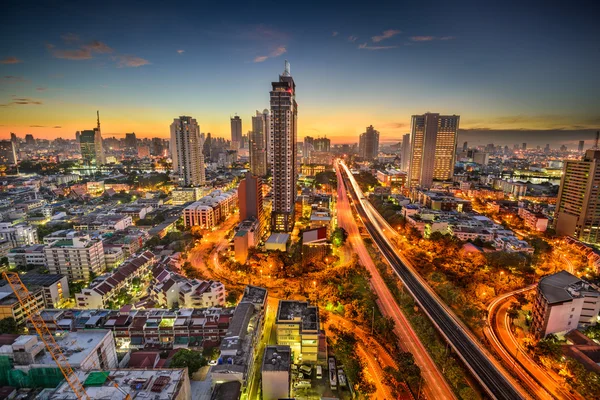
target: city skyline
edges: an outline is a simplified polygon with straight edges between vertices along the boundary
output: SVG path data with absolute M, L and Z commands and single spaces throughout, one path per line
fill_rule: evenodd
M 229 137 L 229 117 L 236 114 L 249 122 L 253 110 L 267 108 L 268 98 L 263 92 L 286 57 L 292 62 L 294 76 L 305 88 L 298 99 L 303 111 L 298 136 L 327 136 L 334 143 L 352 143 L 365 126 L 372 124 L 381 132 L 381 142 L 398 141 L 410 130 L 410 116 L 428 111 L 462 115 L 459 140 L 490 142 L 499 137 L 498 144 L 507 144 L 505 132 L 541 138 L 527 141 L 534 145 L 574 143 L 581 139 L 591 140 L 600 120 L 594 105 L 598 103 L 598 77 L 593 70 L 599 57 L 590 38 L 597 37 L 597 29 L 590 16 L 566 4 L 560 7 L 511 6 L 500 9 L 464 6 L 382 5 L 366 11 L 327 5 L 316 15 L 310 12 L 310 5 L 295 5 L 295 17 L 277 23 L 268 6 L 259 14 L 254 6 L 224 20 L 211 21 L 204 15 L 226 15 L 219 5 L 212 5 L 211 14 L 192 7 L 188 11 L 203 23 L 181 23 L 178 18 L 178 32 L 163 32 L 177 15 L 172 6 L 164 5 L 143 11 L 132 25 L 129 19 L 140 10 L 109 2 L 100 14 L 91 8 L 62 6 L 35 13 L 25 21 L 18 20 L 15 6 L 5 14 L 7 28 L 18 22 L 23 40 L 16 44 L 8 36 L 0 39 L 0 138 L 9 138 L 10 132 L 42 138 L 71 137 L 88 126 L 97 108 L 103 113 L 103 137 L 121 136 L 134 131 L 138 137 L 168 137 L 172 115 L 195 115 L 205 133 L 211 132 L 213 137 Z M 372 21 L 365 27 L 355 28 L 354 19 L 368 16 Z M 93 12 L 98 24 L 84 23 Z M 422 88 L 436 87 L 436 97 Z M 453 18 L 453 26 L 442 22 Z M 62 22 L 48 24 L 44 20 Z M 235 88 L 236 96 L 228 95 Z

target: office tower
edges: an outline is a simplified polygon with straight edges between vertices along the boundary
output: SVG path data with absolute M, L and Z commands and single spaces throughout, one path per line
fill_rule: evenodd
M 544 149 L 544 153 L 548 154 L 549 152 L 550 154 L 550 144 L 546 144 L 545 148 Z
M 453 179 L 457 134 L 460 116 L 454 115 L 442 115 L 435 113 L 427 113 L 422 115 L 413 115 L 411 123 L 411 157 L 409 169 L 409 186 L 431 187 L 433 180 L 443 181 Z
M 330 150 L 330 139 L 326 138 L 318 138 L 314 140 L 313 147 L 314 147 L 314 151 L 321 152 L 329 152 Z
M 34 146 L 36 143 L 36 141 L 32 134 L 26 134 L 25 138 L 25 142 L 27 146 Z
M 19 152 L 19 140 L 16 134 L 12 132 L 11 133 L 11 142 L 13 142 L 15 150 L 18 155 Z
M 583 152 L 585 143 L 585 141 L 581 140 L 578 145 L 578 150 L 579 152 Z
M 230 119 L 231 125 L 231 147 L 236 150 L 241 148 L 242 144 L 242 120 L 238 115 Z
M 258 237 L 262 235 L 265 223 L 263 204 L 262 178 L 247 172 L 244 179 L 241 180 L 238 189 L 238 196 L 240 217 L 240 221 L 255 219 L 259 221 L 260 231 Z
M 556 206 L 555 225 L 556 233 L 561 236 L 571 236 L 583 242 L 594 244 L 600 243 L 600 150 L 597 137 L 595 145 L 592 149 L 587 150 L 582 160 L 564 160 L 563 172 Z
M 523 151 L 527 150 L 527 144 L 528 143 L 524 142 L 522 144 L 522 150 L 525 150 Z
M 560 150 L 562 152 L 566 152 L 568 148 L 567 147 L 566 145 L 561 145 Z
M 308 160 L 311 154 L 314 149 L 314 138 L 309 136 L 305 136 L 303 141 L 302 150 L 302 155 L 305 160 L 305 162 L 309 162 Z
M 379 149 L 379 132 L 375 130 L 372 125 L 368 127 L 364 133 L 360 134 L 359 139 L 359 156 L 366 160 L 374 160 L 377 158 Z
M 126 133 L 125 138 L 125 148 L 127 152 L 134 154 L 137 152 L 137 141 L 136 134 L 134 133 Z
M 97 127 L 92 130 L 85 130 L 81 131 L 80 140 L 80 149 L 84 166 L 89 167 L 98 167 L 105 163 L 103 144 L 102 140 L 99 116 L 99 112 L 97 112 Z
M 0 165 L 17 165 L 17 155 L 14 143 L 12 140 L 0 140 Z
M 159 138 L 152 138 L 151 143 L 151 154 L 155 156 L 164 156 L 164 146 L 163 139 Z
M 410 143 L 410 134 L 405 134 L 402 139 L 401 160 L 401 170 L 406 172 L 409 170 L 410 158 L 410 150 L 411 152 Z M 466 143 L 465 141 L 465 145 L 466 147 Z
M 294 213 L 297 191 L 296 187 L 297 177 L 296 163 L 297 155 L 297 104 L 295 98 L 295 84 L 290 72 L 289 64 L 286 59 L 284 73 L 279 76 L 279 82 L 272 82 L 272 89 L 270 93 L 271 121 L 270 129 L 272 137 L 271 145 L 273 162 L 271 168 L 273 179 L 273 199 L 271 221 L 272 231 L 279 232 L 291 232 L 293 228 Z
M 468 143 L 466 140 L 463 144 L 463 150 L 461 151 L 466 152 L 467 152 L 468 148 Z
M 199 126 L 196 120 L 189 116 L 180 116 L 179 118 L 175 118 L 170 127 L 170 148 L 173 165 L 173 171 L 179 175 L 179 186 L 201 186 L 205 184 L 205 174 L 204 157 L 202 152 L 203 144 Z
M 250 138 L 249 148 L 250 158 L 250 171 L 257 176 L 265 176 L 267 173 L 267 154 L 266 147 L 267 145 L 265 131 L 268 121 L 268 111 L 267 113 L 256 111 L 256 115 L 252 117 L 252 130 L 249 134 Z
M 76 131 L 75 136 L 75 140 L 78 145 L 80 143 L 80 139 L 81 133 L 80 131 Z

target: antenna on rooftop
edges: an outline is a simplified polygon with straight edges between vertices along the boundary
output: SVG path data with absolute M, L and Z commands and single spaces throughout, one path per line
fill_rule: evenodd
M 283 76 L 291 76 L 290 68 L 290 64 L 288 60 L 285 60 Z
M 100 123 L 99 114 L 99 110 L 97 110 L 97 127 L 99 131 L 100 129 Z
M 600 131 L 597 131 L 596 133 L 596 137 L 594 147 L 595 150 L 598 150 L 599 148 Z

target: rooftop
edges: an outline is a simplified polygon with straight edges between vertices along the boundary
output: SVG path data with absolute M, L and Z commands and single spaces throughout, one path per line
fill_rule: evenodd
M 541 278 L 538 284 L 538 288 L 550 304 L 566 302 L 576 298 L 582 297 L 582 292 L 600 297 L 600 293 L 588 283 L 573 275 L 568 272 L 563 270 L 563 271 Z
M 267 296 L 267 290 L 264 288 L 249 285 L 245 287 L 243 296 L 240 303 L 251 303 L 262 307 L 265 304 Z
M 108 330 L 85 330 L 87 331 L 67 332 L 62 335 L 55 335 L 56 342 L 72 367 L 78 367 L 104 339 L 108 336 L 112 337 L 112 333 Z M 34 360 L 36 364 L 55 365 L 55 361 L 49 353 L 45 352 Z
M 280 300 L 277 315 L 277 323 L 282 323 L 297 322 L 301 324 L 301 329 L 303 330 L 312 330 L 310 331 L 318 330 L 319 324 L 318 309 L 314 306 L 310 306 L 308 302 L 295 301 L 291 300 Z
M 288 242 L 290 235 L 285 233 L 272 233 L 269 237 L 266 242 L 268 244 L 285 244 Z
M 267 346 L 265 349 L 262 367 L 262 371 L 289 371 L 290 367 L 291 359 L 291 350 L 289 346 Z

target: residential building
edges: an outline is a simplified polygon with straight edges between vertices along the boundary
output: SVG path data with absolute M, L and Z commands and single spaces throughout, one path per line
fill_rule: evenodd
M 377 170 L 376 176 L 378 180 L 383 186 L 390 187 L 395 187 L 397 188 L 405 186 L 407 178 L 407 173 L 403 171 L 389 168 L 384 171 L 381 170 Z
M 291 350 L 289 346 L 266 346 L 263 359 L 261 371 L 262 391 L 262 396 L 263 400 L 276 400 L 289 398 L 290 386 L 291 367 L 292 359 Z
M 379 132 L 371 125 L 367 127 L 365 132 L 360 134 L 359 139 L 359 155 L 362 159 L 371 161 L 376 160 L 379 152 Z
M 579 328 L 584 328 L 597 323 L 600 310 L 600 292 L 598 288 L 566 271 L 560 272 L 541 278 L 536 289 L 536 297 L 532 312 L 533 316 L 531 330 L 535 337 L 544 338 L 550 334 L 567 332 Z
M 290 238 L 290 234 L 284 233 L 271 233 L 271 234 L 265 243 L 265 250 L 270 251 L 274 251 L 278 250 L 279 251 L 286 252 L 287 248 Z
M 135 154 L 137 153 L 138 145 L 136 135 L 135 133 L 126 133 L 125 136 L 125 150 L 130 154 Z
M 600 148 L 596 139 L 596 145 L 591 149 L 587 150 L 582 160 L 565 160 L 563 172 L 556 205 L 555 220 L 556 234 L 563 236 L 571 236 L 585 243 L 596 244 L 600 243 Z
M 194 187 L 190 188 L 176 188 L 171 192 L 172 200 L 172 205 L 183 205 L 190 202 L 194 202 L 200 200 L 202 197 L 204 192 L 203 188 Z
M 44 248 L 46 246 L 39 244 L 17 247 L 10 250 L 7 254 L 9 266 L 11 269 L 30 266 L 45 266 L 46 262 Z
M 119 214 L 113 214 L 115 213 L 108 214 L 100 212 L 94 212 L 77 218 L 74 222 L 74 229 L 78 231 L 90 231 L 102 233 L 122 231 L 133 225 L 133 219 L 131 215 Z
M 233 211 L 237 205 L 238 195 L 236 190 L 232 190 L 225 192 L 219 190 L 215 190 L 208 195 L 186 207 L 183 211 L 184 222 L 185 226 L 199 226 L 203 229 L 211 229 L 215 227 L 225 220 Z
M 243 180 L 241 180 L 238 189 L 238 198 L 240 214 L 240 221 L 244 221 L 254 219 L 258 220 L 258 230 L 256 233 L 259 238 L 266 232 L 266 221 L 263 203 L 263 187 L 262 178 L 255 176 L 248 172 Z
M 179 118 L 175 118 L 170 127 L 170 133 L 171 137 L 170 148 L 173 165 L 173 171 L 178 175 L 180 186 L 203 186 L 205 183 L 205 168 L 203 151 L 203 140 L 200 132 L 200 128 L 196 120 L 189 116 L 180 116 Z
M 7 240 L 12 247 L 29 246 L 38 242 L 37 229 L 33 226 L 22 223 L 14 224 L 7 222 L 0 222 L 0 241 Z
M 0 165 L 16 165 L 18 160 L 17 158 L 17 154 L 15 146 L 15 142 L 11 140 L 0 140 Z
M 268 110 L 264 110 L 263 112 L 256 111 L 256 116 L 252 116 L 252 130 L 249 134 L 250 171 L 253 174 L 261 177 L 267 175 L 267 132 L 270 122 L 270 118 Z
M 422 115 L 413 115 L 411 122 L 411 149 L 409 171 L 409 187 L 419 186 L 427 188 L 432 186 L 434 180 L 443 181 L 451 180 L 453 176 L 455 159 L 457 134 L 460 116 L 454 115 L 442 115 L 435 113 L 426 113 Z
M 85 390 L 90 399 L 119 399 L 126 398 L 122 391 L 127 393 L 128 398 L 133 398 L 159 400 L 188 400 L 192 399 L 191 387 L 187 369 L 106 369 L 106 371 L 75 371 L 80 382 L 92 382 L 94 385 L 86 385 Z M 64 380 L 53 392 L 47 395 L 47 400 L 78 400 L 78 396 Z
M 103 247 L 104 255 L 106 270 L 110 271 L 122 264 L 125 260 L 126 256 L 122 246 L 109 244 L 107 243 L 103 243 Z
M 329 138 L 324 137 L 322 138 L 315 138 L 313 142 L 313 148 L 315 152 L 330 152 L 331 146 L 331 142 Z
M 297 362 L 308 363 L 316 363 L 318 358 L 320 341 L 324 340 L 324 336 L 320 329 L 319 311 L 317 306 L 312 306 L 307 302 L 291 300 L 280 300 L 277 311 L 275 324 L 277 345 L 284 345 L 290 347 L 295 357 Z
M 583 152 L 585 144 L 585 141 L 581 140 L 580 142 L 579 140 L 578 146 L 578 150 L 579 152 Z
M 402 139 L 401 156 L 401 170 L 405 172 L 409 172 L 409 167 L 411 155 L 410 134 L 405 134 Z
M 76 234 L 67 239 L 59 240 L 44 248 L 48 269 L 50 273 L 67 275 L 70 279 L 77 280 L 88 280 L 94 275 L 100 274 L 105 269 L 105 262 L 102 241 L 97 239 L 91 239 L 89 235 L 83 234 Z
M 235 260 L 241 264 L 245 264 L 248 256 L 248 252 L 249 248 L 257 246 L 260 240 L 260 229 L 258 220 L 254 218 L 243 220 L 238 226 L 237 231 L 234 236 L 234 246 Z
M 65 275 L 55 274 L 42 274 L 28 273 L 20 275 L 20 278 L 22 282 L 30 292 L 35 291 L 41 288 L 43 290 L 44 304 L 44 308 L 57 308 L 62 301 L 70 298 L 70 291 L 67 278 Z
M 20 325 L 27 319 L 27 313 L 36 312 L 44 308 L 44 289 L 40 287 L 30 290 L 30 296 L 24 308 L 21 303 L 14 293 L 10 285 L 0 286 L 0 320 L 7 318 L 14 318 L 17 324 Z
M 271 146 L 273 161 L 271 167 L 273 179 L 273 197 L 271 219 L 271 230 L 278 232 L 291 232 L 293 228 L 295 206 L 297 191 L 296 185 L 297 181 L 297 104 L 295 99 L 296 87 L 290 72 L 289 64 L 286 59 L 284 73 L 279 76 L 279 82 L 272 82 L 272 89 L 270 93 L 271 121 L 270 131 L 272 136 Z
M 524 208 L 519 208 L 518 213 L 519 217 L 523 219 L 526 226 L 531 230 L 541 232 L 546 232 L 548 225 L 548 218 L 543 214 L 536 212 L 534 212 Z
M 121 290 L 129 288 L 135 278 L 141 279 L 149 273 L 151 267 L 155 260 L 153 253 L 146 251 L 140 255 L 126 262 L 111 274 L 104 275 L 92 281 L 89 287 L 84 289 L 75 296 L 77 307 L 88 309 L 105 308 L 109 308 L 109 304 L 114 301 Z
M 235 150 L 239 150 L 242 146 L 242 119 L 238 116 L 234 116 L 236 117 L 230 118 L 231 130 L 231 147 Z

